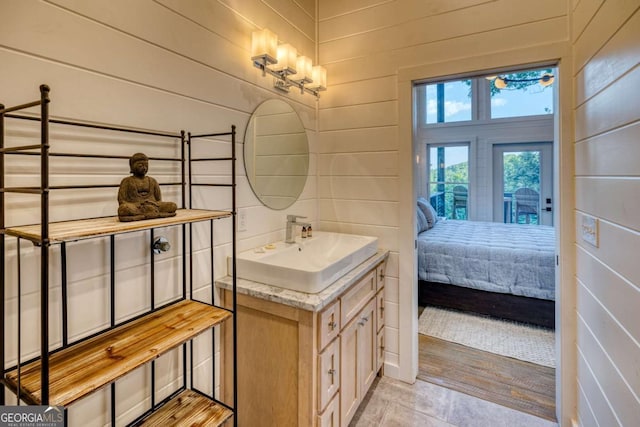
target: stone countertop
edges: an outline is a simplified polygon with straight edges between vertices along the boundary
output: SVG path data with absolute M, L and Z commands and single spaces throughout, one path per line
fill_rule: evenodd
M 341 278 L 336 281 L 320 292 L 315 294 L 306 293 L 243 279 L 237 277 L 237 286 L 236 291 L 239 293 L 266 300 L 310 311 L 316 312 L 321 310 L 352 285 L 363 277 L 369 271 L 379 263 L 383 261 L 388 257 L 389 251 L 380 249 L 376 253 L 347 273 Z M 232 287 L 232 280 L 231 276 L 225 276 L 216 280 L 216 285 L 221 288 L 230 290 Z

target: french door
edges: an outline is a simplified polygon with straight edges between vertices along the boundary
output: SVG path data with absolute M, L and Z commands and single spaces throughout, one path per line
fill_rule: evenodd
M 533 143 L 494 144 L 493 149 L 493 163 L 494 167 L 493 180 L 494 195 L 493 200 L 493 218 L 494 222 L 547 225 L 553 225 L 553 146 L 551 142 Z

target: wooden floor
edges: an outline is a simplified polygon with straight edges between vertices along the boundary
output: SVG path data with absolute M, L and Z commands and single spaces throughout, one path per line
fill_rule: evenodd
M 419 334 L 419 379 L 458 391 L 511 408 L 550 420 L 555 421 L 555 369 L 475 349 L 436 338 Z

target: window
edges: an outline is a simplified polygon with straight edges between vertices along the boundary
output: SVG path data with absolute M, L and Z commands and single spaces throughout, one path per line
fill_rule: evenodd
M 426 85 L 426 124 L 445 123 L 467 121 L 472 119 L 472 100 L 470 88 L 471 86 L 471 80 L 453 81 Z
M 423 84 L 418 86 L 422 88 L 419 101 L 422 105 L 423 117 L 423 125 L 430 126 L 438 124 L 452 124 L 477 120 L 485 120 L 549 115 L 553 115 L 553 87 L 556 72 L 556 68 L 545 68 L 505 73 L 488 76 L 480 76 L 472 78 Z M 476 96 L 480 92 L 487 95 L 483 96 Z
M 553 69 L 546 69 L 542 70 L 535 70 L 496 76 L 490 76 L 486 78 L 490 83 L 491 102 L 490 109 L 492 119 L 538 115 L 553 114 L 553 86 L 554 76 Z
M 455 219 L 469 219 L 481 221 L 515 221 L 516 211 L 513 180 L 524 176 L 506 176 L 507 188 L 503 189 L 502 168 L 500 174 L 501 180 L 497 183 L 493 177 L 496 165 L 506 163 L 508 174 L 514 171 L 508 168 L 517 160 L 532 160 L 525 164 L 533 168 L 521 173 L 544 176 L 550 175 L 547 163 L 540 160 L 538 168 L 533 167 L 534 159 L 528 159 L 529 147 L 518 147 L 512 156 L 493 159 L 492 148 L 497 145 L 537 144 L 554 140 L 554 109 L 557 69 L 553 67 L 530 67 L 525 69 L 508 70 L 463 77 L 450 77 L 416 84 L 414 88 L 415 116 L 415 141 L 420 154 L 417 158 L 420 179 L 419 194 L 429 198 L 439 216 Z M 545 224 L 551 222 L 551 191 L 540 183 L 540 190 L 530 182 L 518 182 L 519 186 L 539 192 L 539 213 L 527 217 L 530 222 Z
M 469 144 L 461 145 L 446 144 L 448 145 L 428 145 L 428 152 L 429 169 L 428 182 L 430 201 L 439 216 L 455 219 L 468 219 L 468 213 L 469 163 Z

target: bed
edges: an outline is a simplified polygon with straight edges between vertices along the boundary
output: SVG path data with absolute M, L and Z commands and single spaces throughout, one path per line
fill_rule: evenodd
M 418 257 L 419 299 L 422 305 L 434 305 L 479 313 L 553 328 L 555 308 L 555 235 L 553 227 L 545 226 L 450 220 L 432 221 L 429 227 L 418 234 L 417 243 Z

